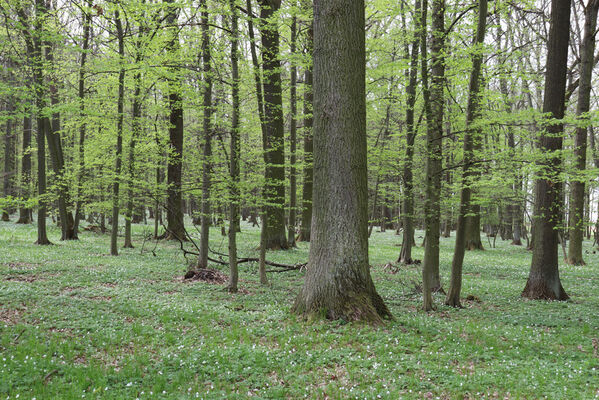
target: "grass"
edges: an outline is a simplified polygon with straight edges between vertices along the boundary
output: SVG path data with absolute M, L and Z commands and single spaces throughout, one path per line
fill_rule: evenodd
M 58 242 L 59 231 L 53 226 L 49 232 L 55 246 L 35 246 L 35 227 L 0 222 L 0 399 L 101 398 L 111 399 L 246 398 L 471 398 L 529 398 L 571 399 L 599 397 L 599 297 L 596 277 L 599 258 L 585 242 L 586 267 L 561 266 L 562 284 L 572 299 L 567 302 L 526 301 L 519 296 L 526 282 L 531 254 L 522 248 L 497 240 L 497 248 L 466 253 L 463 296 L 473 295 L 476 299 L 464 302 L 466 309 L 456 310 L 442 305 L 443 296 L 434 297 L 439 310 L 428 314 L 419 310 L 421 300 L 412 283 L 419 280 L 419 267 L 401 267 L 397 274 L 390 274 L 382 265 L 398 258 L 400 238 L 392 232 L 373 232 L 369 248 L 374 282 L 396 318 L 380 328 L 323 321 L 306 323 L 288 312 L 303 277 L 303 272 L 270 273 L 271 287 L 259 286 L 256 264 L 241 264 L 240 294 L 230 295 L 220 285 L 181 281 L 187 265 L 176 243 L 143 242 L 143 232 L 150 233 L 150 226 L 134 225 L 136 249 L 122 249 L 119 257 L 108 256 L 109 236 L 85 232 L 78 242 Z M 239 239 L 241 256 L 255 256 L 259 230 L 244 224 Z M 297 249 L 268 253 L 267 259 L 288 263 L 306 261 L 309 245 L 301 243 Z M 450 238 L 441 242 L 441 275 L 447 286 L 454 239 Z M 227 243 L 216 228 L 211 233 L 211 248 L 226 253 Z M 423 248 L 415 248 L 415 257 L 421 259 Z

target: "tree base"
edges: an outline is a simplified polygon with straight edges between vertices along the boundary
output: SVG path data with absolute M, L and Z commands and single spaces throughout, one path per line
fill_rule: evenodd
M 559 287 L 557 292 L 552 288 L 544 281 L 538 280 L 532 281 L 529 279 L 521 295 L 522 297 L 527 298 L 533 300 L 553 300 L 564 301 L 569 299 L 569 297 L 564 290 L 560 282 L 558 282 Z
M 17 220 L 16 224 L 30 224 L 32 222 L 28 217 L 26 218 L 19 218 L 19 220 Z
M 521 240 L 513 240 L 511 243 L 511 245 L 514 245 L 521 246 L 522 244 Z
M 296 242 L 310 242 L 310 235 L 302 232 L 300 232 L 296 239 Z
M 33 243 L 36 245 L 52 245 L 54 244 L 47 239 L 44 240 L 38 240 L 35 242 Z
M 469 251 L 478 250 L 484 251 L 485 249 L 480 240 L 476 240 L 478 241 L 467 241 L 466 244 L 465 248 Z
M 375 325 L 382 324 L 384 319 L 392 319 L 392 315 L 383 301 L 376 291 L 371 292 L 365 291 L 358 293 L 354 292 L 352 296 L 344 295 L 339 295 L 334 297 L 322 298 L 307 297 L 301 291 L 296 299 L 291 312 L 302 316 L 309 320 L 325 318 L 331 320 L 360 321 L 370 323 Z
M 586 265 L 586 264 L 582 258 L 583 257 L 569 257 L 569 258 L 565 260 L 568 265 L 577 266 L 582 266 Z

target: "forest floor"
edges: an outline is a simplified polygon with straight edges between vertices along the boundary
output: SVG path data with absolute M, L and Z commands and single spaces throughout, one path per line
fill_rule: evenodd
M 470 398 L 541 398 L 560 399 L 599 398 L 599 302 L 598 279 L 599 255 L 592 251 L 590 242 L 585 242 L 586 267 L 560 266 L 563 285 L 572 300 L 565 302 L 528 301 L 519 297 L 527 278 L 531 253 L 497 239 L 497 247 L 466 254 L 464 270 L 464 309 L 453 309 L 442 305 L 443 295 L 436 295 L 437 312 L 420 312 L 421 298 L 414 285 L 420 278 L 419 266 L 400 267 L 396 274 L 383 266 L 398 259 L 400 239 L 393 231 L 373 232 L 369 246 L 374 282 L 396 319 L 380 327 L 322 321 L 306 323 L 289 312 L 297 289 L 302 285 L 304 272 L 269 273 L 270 287 L 259 286 L 256 263 L 240 264 L 240 293 L 232 295 L 223 290 L 225 284 L 182 280 L 188 264 L 176 243 L 144 241 L 152 226 L 134 225 L 134 249 L 121 249 L 118 257 L 109 256 L 109 236 L 84 231 L 80 241 L 60 242 L 56 226 L 49 231 L 53 246 L 35 246 L 35 226 L 0 222 L 0 399 L 43 399 L 248 398 Z M 243 224 L 239 238 L 240 256 L 257 256 L 259 229 Z M 284 263 L 306 262 L 309 244 L 301 243 L 297 249 L 267 253 L 267 259 Z M 454 240 L 450 237 L 441 243 L 441 275 L 447 286 Z M 226 254 L 227 242 L 216 227 L 211 233 L 211 248 Z M 415 258 L 422 259 L 423 248 L 415 247 Z

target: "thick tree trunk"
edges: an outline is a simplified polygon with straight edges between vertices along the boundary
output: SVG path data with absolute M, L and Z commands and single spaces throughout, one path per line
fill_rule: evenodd
M 211 55 L 210 42 L 209 19 L 207 7 L 205 0 L 201 3 L 204 8 L 202 12 L 202 46 L 201 46 L 203 65 L 204 90 L 203 97 L 203 136 L 204 140 L 203 149 L 202 180 L 201 223 L 200 231 L 201 233 L 198 263 L 198 268 L 203 269 L 207 268 L 209 247 L 210 213 L 211 167 L 212 147 L 211 148 L 212 132 L 212 89 L 213 83 L 212 76 Z
M 312 65 L 307 65 L 304 75 L 304 139 L 303 143 L 304 155 L 303 183 L 302 194 L 302 207 L 300 233 L 297 241 L 310 241 L 311 233 L 312 211 L 313 183 L 313 132 L 312 128 L 313 124 L 312 109 L 313 97 L 312 86 L 313 82 Z M 312 22 L 308 28 L 306 42 L 307 40 L 307 52 L 312 55 L 313 45 L 313 37 Z
M 304 285 L 296 299 L 293 309 L 298 314 L 310 316 L 325 316 L 331 319 L 360 320 L 378 323 L 384 318 L 390 318 L 391 314 L 376 290 L 370 275 L 368 258 L 367 213 L 368 192 L 367 177 L 365 78 L 365 21 L 363 0 L 348 2 L 344 0 L 314 0 L 314 111 L 315 115 L 314 140 L 314 210 L 309 262 Z
M 119 192 L 122 157 L 122 144 L 124 100 L 125 61 L 124 42 L 124 33 L 118 9 L 115 12 L 115 21 L 117 32 L 119 59 L 118 91 L 117 108 L 117 138 L 115 156 L 115 174 L 113 184 L 112 196 L 111 247 L 111 255 L 118 256 L 117 238 L 118 234 L 119 214 Z
M 260 0 L 261 10 L 260 17 L 262 22 L 260 27 L 262 43 L 263 73 L 264 79 L 264 112 L 266 132 L 263 142 L 264 160 L 266 165 L 265 170 L 265 202 L 264 211 L 266 215 L 265 224 L 266 245 L 268 249 L 284 249 L 288 248 L 285 226 L 285 167 L 284 144 L 284 130 L 282 106 L 281 65 L 279 58 L 279 34 L 277 24 L 273 17 L 280 7 L 282 0 Z
M 558 266 L 558 234 L 557 225 L 561 219 L 561 195 L 562 185 L 560 181 L 561 163 L 560 151 L 563 143 L 563 125 L 552 123 L 546 125 L 539 142 L 541 150 L 550 155 L 547 160 L 539 163 L 540 177 L 535 181 L 534 237 L 534 245 L 530 273 L 521 296 L 533 299 L 542 299 L 565 300 L 568 296 L 561 285 Z M 552 0 L 551 23 L 549 34 L 543 110 L 544 114 L 550 114 L 551 118 L 563 119 L 565 107 L 565 96 L 571 0 Z
M 403 180 L 404 190 L 402 220 L 403 224 L 403 233 L 402 246 L 398 260 L 398 262 L 405 264 L 410 264 L 413 262 L 412 257 L 412 248 L 414 241 L 414 208 L 413 185 L 413 165 L 414 145 L 416 134 L 414 126 L 414 118 L 415 110 L 418 62 L 420 41 L 423 40 L 422 36 L 426 34 L 426 22 L 422 17 L 423 14 L 421 0 L 416 0 L 414 12 L 415 20 L 414 25 L 419 32 L 414 37 L 411 50 L 411 58 L 409 76 L 409 81 L 406 91 L 407 95 L 406 126 L 406 152 L 404 161 L 403 176 Z
M 471 125 L 479 117 L 481 97 L 480 93 L 481 75 L 483 56 L 482 46 L 484 42 L 487 20 L 487 0 L 479 0 L 479 16 L 477 29 L 473 44 L 474 51 L 472 59 L 472 67 L 469 85 L 469 93 L 466 117 L 466 131 L 464 137 L 464 148 L 463 169 L 460 202 L 460 211 L 458 217 L 455 246 L 452 265 L 450 286 L 444 304 L 455 307 L 461 307 L 460 297 L 462 282 L 462 271 L 466 245 L 466 221 L 471 205 L 471 183 L 470 179 L 472 175 L 471 164 L 474 159 L 473 153 L 474 147 L 474 136 L 482 133 Z
M 291 79 L 290 96 L 290 136 L 289 140 L 290 144 L 290 173 L 289 177 L 290 183 L 289 212 L 288 235 L 288 245 L 291 247 L 296 247 L 295 241 L 297 196 L 296 169 L 296 136 L 297 114 L 297 67 L 294 61 L 292 61 L 290 71 Z M 292 18 L 291 33 L 291 40 L 290 51 L 292 58 L 296 52 L 297 30 L 297 16 L 294 14 Z
M 586 178 L 582 175 L 586 168 L 587 137 L 588 131 L 585 123 L 588 118 L 587 114 L 590 109 L 590 98 L 592 83 L 593 62 L 595 47 L 595 41 L 599 0 L 591 0 L 585 8 L 585 19 L 584 36 L 580 45 L 580 57 L 581 55 L 578 100 L 576 114 L 582 124 L 576 130 L 574 149 L 576 170 L 582 176 L 575 176 L 572 182 L 569 203 L 569 234 L 568 263 L 572 265 L 584 265 L 582 247 L 585 223 L 584 219 L 585 187 Z
M 237 292 L 238 288 L 238 276 L 237 253 L 236 235 L 239 227 L 239 216 L 240 194 L 239 188 L 240 174 L 239 158 L 240 154 L 239 129 L 239 85 L 240 87 L 238 60 L 239 58 L 238 46 L 239 36 L 237 10 L 235 4 L 235 0 L 230 0 L 231 16 L 231 55 L 232 77 L 232 105 L 231 128 L 230 157 L 230 195 L 228 244 L 229 264 L 230 273 L 228 287 L 229 292 Z

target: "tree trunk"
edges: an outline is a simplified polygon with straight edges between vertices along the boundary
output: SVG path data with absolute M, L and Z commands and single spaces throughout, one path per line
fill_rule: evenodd
M 474 159 L 473 155 L 474 145 L 474 136 L 481 134 L 480 129 L 472 127 L 473 122 L 479 117 L 481 100 L 480 89 L 483 54 L 482 48 L 485 36 L 487 19 L 487 0 L 479 0 L 479 16 L 476 34 L 473 45 L 474 51 L 469 86 L 469 94 L 466 117 L 466 130 L 464 138 L 464 150 L 462 184 L 460 200 L 460 211 L 458 217 L 455 246 L 452 264 L 450 287 L 444 304 L 455 307 L 461 307 L 460 297 L 462 282 L 462 272 L 466 241 L 466 217 L 470 210 L 471 190 L 471 164 Z
M 295 241 L 297 196 L 296 169 L 296 136 L 297 114 L 297 100 L 296 96 L 297 86 L 297 67 L 294 61 L 292 61 L 290 71 L 291 78 L 290 97 L 290 111 L 291 115 L 290 128 L 290 178 L 289 218 L 288 229 L 288 245 L 291 247 L 296 247 Z M 291 31 L 291 37 L 290 54 L 293 58 L 296 52 L 297 30 L 297 16 L 294 14 L 292 18 Z
M 41 38 L 43 34 L 42 30 L 44 26 L 42 22 L 45 17 L 46 11 L 44 0 L 35 0 L 36 11 L 35 26 L 35 32 L 33 35 L 33 70 L 35 89 L 37 129 L 36 135 L 37 143 L 38 194 L 39 200 L 37 220 L 37 239 L 36 244 L 41 245 L 47 245 L 51 244 L 47 236 L 46 221 L 46 180 L 45 129 L 43 110 L 46 106 L 44 99 L 43 63 L 42 54 L 43 50 Z
M 113 184 L 112 198 L 111 245 L 111 255 L 118 255 L 117 241 L 119 217 L 119 190 L 121 169 L 122 157 L 122 145 L 124 97 L 125 63 L 124 40 L 124 34 L 119 12 L 117 9 L 115 12 L 115 21 L 117 32 L 119 59 L 118 91 L 117 108 L 117 139 L 115 155 L 115 174 Z
M 24 204 L 29 199 L 31 187 L 31 139 L 32 123 L 29 104 L 25 104 L 25 114 L 23 120 L 23 139 L 22 148 L 21 171 L 21 176 L 20 195 Z M 29 224 L 31 221 L 31 209 L 22 204 L 19 206 L 19 218 L 17 222 L 19 224 Z
M 304 140 L 303 144 L 304 154 L 303 185 L 302 194 L 302 207 L 300 233 L 298 241 L 310 241 L 311 235 L 312 209 L 313 185 L 313 133 L 312 128 L 313 124 L 312 109 L 313 97 L 312 86 L 313 82 L 312 65 L 308 65 L 305 70 L 304 75 Z M 306 41 L 307 52 L 312 56 L 313 46 L 313 36 L 312 21 L 308 29 Z
M 535 184 L 534 234 L 533 238 L 534 244 L 530 273 L 521 296 L 533 299 L 567 300 L 568 296 L 561 285 L 558 266 L 558 234 L 557 225 L 561 219 L 561 193 L 562 185 L 560 181 L 561 163 L 560 151 L 563 143 L 563 125 L 552 123 L 546 125 L 540 137 L 539 143 L 541 151 L 549 155 L 546 161 L 539 162 L 540 172 Z M 551 23 L 549 34 L 544 93 L 543 114 L 549 114 L 550 118 L 563 119 L 565 107 L 565 96 L 571 0 L 552 0 Z
M 83 13 L 83 39 L 79 73 L 78 91 L 79 103 L 79 113 L 81 120 L 81 125 L 79 129 L 79 142 L 78 146 L 79 168 L 77 173 L 76 196 L 76 200 L 75 217 L 73 227 L 73 235 L 78 238 L 79 225 L 81 218 L 81 210 L 83 202 L 81 191 L 85 174 L 85 139 L 86 133 L 85 100 L 85 70 L 90 40 L 92 12 Z M 91 0 L 87 0 L 87 6 L 91 9 Z
M 309 261 L 304 285 L 295 301 L 293 312 L 309 316 L 324 316 L 331 319 L 360 320 L 376 323 L 392 316 L 382 299 L 377 293 L 369 271 L 367 225 L 368 221 L 365 80 L 365 21 L 363 0 L 348 2 L 344 0 L 314 0 L 314 111 L 315 115 L 314 138 L 314 212 Z
M 167 228 L 166 239 L 186 240 L 183 216 L 183 209 L 181 189 L 182 180 L 183 134 L 183 109 L 181 93 L 182 89 L 178 69 L 173 68 L 168 70 L 170 75 L 168 81 L 169 89 L 169 145 L 167 173 Z M 168 26 L 170 38 L 167 44 L 167 52 L 173 61 L 178 59 L 180 46 L 178 37 L 177 16 L 177 10 L 174 4 L 174 0 L 164 0 L 168 7 L 166 22 Z
M 203 65 L 204 91 L 203 96 L 203 133 L 204 139 L 202 173 L 202 190 L 201 213 L 200 219 L 201 223 L 200 231 L 201 233 L 199 254 L 198 261 L 198 269 L 206 269 L 208 262 L 209 242 L 210 216 L 211 164 L 212 150 L 211 146 L 212 132 L 212 126 L 211 122 L 212 114 L 212 87 L 213 83 L 212 78 L 210 45 L 209 19 L 207 7 L 205 0 L 201 3 L 203 8 L 202 15 L 202 44 L 201 46 Z
M 585 187 L 586 180 L 584 173 L 586 166 L 587 138 L 588 130 L 586 125 L 590 108 L 590 98 L 592 83 L 593 62 L 595 47 L 595 40 L 599 0 L 590 0 L 585 9 L 585 19 L 584 36 L 580 45 L 580 72 L 577 109 L 576 114 L 581 125 L 577 127 L 574 146 L 575 162 L 575 169 L 581 176 L 575 175 L 571 183 L 571 189 L 569 203 L 569 233 L 568 264 L 575 265 L 584 265 L 582 247 L 585 223 L 584 219 Z
M 445 25 L 444 21 L 445 5 L 445 0 L 433 0 L 431 57 L 432 65 L 432 83 L 429 94 L 425 92 L 425 110 L 427 115 L 426 176 L 425 223 L 425 251 L 423 263 L 423 309 L 427 311 L 434 309 L 431 292 L 435 290 L 442 290 L 440 281 L 439 268 L 440 205 L 442 158 L 442 148 L 444 101 L 444 76 L 445 72 L 444 55 L 444 39 Z M 423 88 L 428 86 L 428 72 L 425 73 L 426 66 L 423 64 Z M 426 59 L 426 44 L 424 39 L 422 45 L 423 63 Z M 425 11 L 428 6 L 426 1 L 423 1 L 423 20 L 425 16 Z
M 131 227 L 133 215 L 134 202 L 134 198 L 135 162 L 135 150 L 136 144 L 141 134 L 141 110 L 142 106 L 141 91 L 141 72 L 137 71 L 134 76 L 134 95 L 132 107 L 132 130 L 129 144 L 128 165 L 127 207 L 125 215 L 125 235 L 124 248 L 133 248 L 131 233 Z M 137 48 L 136 65 L 141 61 L 141 45 L 142 28 L 140 28 L 140 35 Z
M 281 65 L 279 58 L 279 36 L 277 22 L 273 21 L 273 17 L 280 7 L 282 0 L 260 0 L 261 8 L 260 18 L 262 22 L 260 27 L 262 43 L 263 73 L 264 79 L 263 87 L 264 93 L 264 111 L 266 134 L 263 138 L 264 161 L 266 165 L 265 172 L 265 201 L 264 212 L 266 216 L 265 223 L 266 245 L 268 249 L 284 249 L 288 248 L 285 226 L 285 168 L 284 145 L 284 131 L 282 107 L 282 92 L 280 71 Z
M 403 224 L 403 233 L 402 246 L 398 260 L 398 262 L 405 264 L 410 264 L 413 262 L 412 257 L 412 246 L 414 242 L 414 221 L 413 174 L 413 165 L 414 145 L 416 134 L 414 127 L 414 110 L 416 99 L 417 76 L 419 52 L 419 45 L 426 33 L 426 21 L 422 18 L 423 14 L 421 0 L 416 0 L 414 12 L 415 20 L 414 24 L 418 34 L 415 34 L 414 39 L 412 44 L 409 77 L 409 81 L 406 91 L 407 96 L 406 125 L 406 151 L 403 172 L 403 180 L 404 190 L 402 220 Z
M 3 189 L 3 194 L 6 198 L 11 195 L 11 181 L 10 177 L 14 175 L 13 150 L 13 137 L 12 128 L 13 124 L 11 107 L 9 106 L 7 110 L 8 117 L 6 121 L 6 131 L 4 135 L 4 166 Z M 2 211 L 2 221 L 10 221 L 8 209 Z
M 229 256 L 229 267 L 230 271 L 228 287 L 229 292 L 237 292 L 238 288 L 238 276 L 237 253 L 236 235 L 239 227 L 239 213 L 240 193 L 239 189 L 240 177 L 240 172 L 239 159 L 240 153 L 239 130 L 239 85 L 240 87 L 238 60 L 239 59 L 238 46 L 239 36 L 237 10 L 235 4 L 235 0 L 230 0 L 231 16 L 231 55 L 232 77 L 232 105 L 231 128 L 230 157 L 230 195 L 228 244 Z

